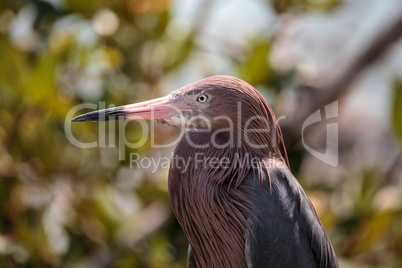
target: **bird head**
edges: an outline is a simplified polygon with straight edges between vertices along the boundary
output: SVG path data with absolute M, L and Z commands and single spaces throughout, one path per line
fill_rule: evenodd
M 211 137 L 217 140 L 219 145 L 233 146 L 232 142 L 226 141 L 240 141 L 240 147 L 262 157 L 268 155 L 273 152 L 287 161 L 282 135 L 274 114 L 266 101 L 259 92 L 246 82 L 235 77 L 219 75 L 206 78 L 190 84 L 179 89 L 164 97 L 142 102 L 87 113 L 73 118 L 73 122 L 86 122 L 103 121 L 124 119 L 128 120 L 135 119 L 145 119 L 154 120 L 169 125 L 192 130 L 204 130 L 200 135 L 206 138 Z M 204 135 L 207 131 L 210 135 Z

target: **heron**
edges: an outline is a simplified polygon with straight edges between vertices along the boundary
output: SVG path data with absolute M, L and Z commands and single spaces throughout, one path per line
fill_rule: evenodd
M 208 77 L 187 85 L 163 97 L 148 101 L 91 112 L 75 117 L 71 121 L 80 122 L 103 121 L 121 119 L 148 119 L 184 129 L 184 134 L 176 146 L 170 166 L 168 178 L 168 189 L 170 202 L 174 213 L 189 242 L 187 261 L 187 267 L 338 267 L 336 255 L 326 232 L 309 198 L 295 177 L 291 173 L 281 129 L 271 108 L 262 95 L 253 87 L 243 80 L 230 76 L 219 75 Z

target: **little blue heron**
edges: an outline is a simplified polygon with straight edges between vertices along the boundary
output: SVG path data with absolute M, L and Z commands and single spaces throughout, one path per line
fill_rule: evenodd
M 169 196 L 174 213 L 189 242 L 187 265 L 191 267 L 330 267 L 338 267 L 337 261 L 333 248 L 312 204 L 303 189 L 290 171 L 288 159 L 281 131 L 274 114 L 266 101 L 259 92 L 246 82 L 232 76 L 212 76 L 183 87 L 164 97 L 144 102 L 91 112 L 71 119 L 76 122 L 128 119 L 151 119 L 165 124 L 187 129 L 176 147 L 169 172 L 168 181 Z

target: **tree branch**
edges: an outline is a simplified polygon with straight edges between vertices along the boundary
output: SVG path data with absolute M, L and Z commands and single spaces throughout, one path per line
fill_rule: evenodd
M 314 112 L 328 104 L 333 102 L 341 96 L 349 91 L 349 86 L 360 73 L 364 69 L 371 64 L 382 55 L 393 43 L 399 39 L 402 34 L 402 12 L 387 25 L 374 34 L 372 40 L 366 48 L 360 51 L 347 67 L 330 78 L 336 67 L 319 75 L 312 83 L 306 84 L 301 84 L 296 87 L 299 94 L 297 104 L 292 114 L 286 116 L 287 120 L 283 121 L 282 127 L 287 143 L 290 148 L 299 142 L 302 134 L 302 125 L 306 118 Z

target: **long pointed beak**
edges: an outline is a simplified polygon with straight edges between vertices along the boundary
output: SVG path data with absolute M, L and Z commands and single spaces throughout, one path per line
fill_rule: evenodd
M 87 122 L 104 121 L 126 119 L 149 119 L 153 120 L 160 119 L 169 119 L 180 112 L 180 108 L 181 109 L 186 107 L 180 107 L 173 104 L 174 100 L 169 95 L 164 97 L 159 98 L 134 104 L 126 105 L 92 112 L 81 115 L 70 120 L 76 122 Z

